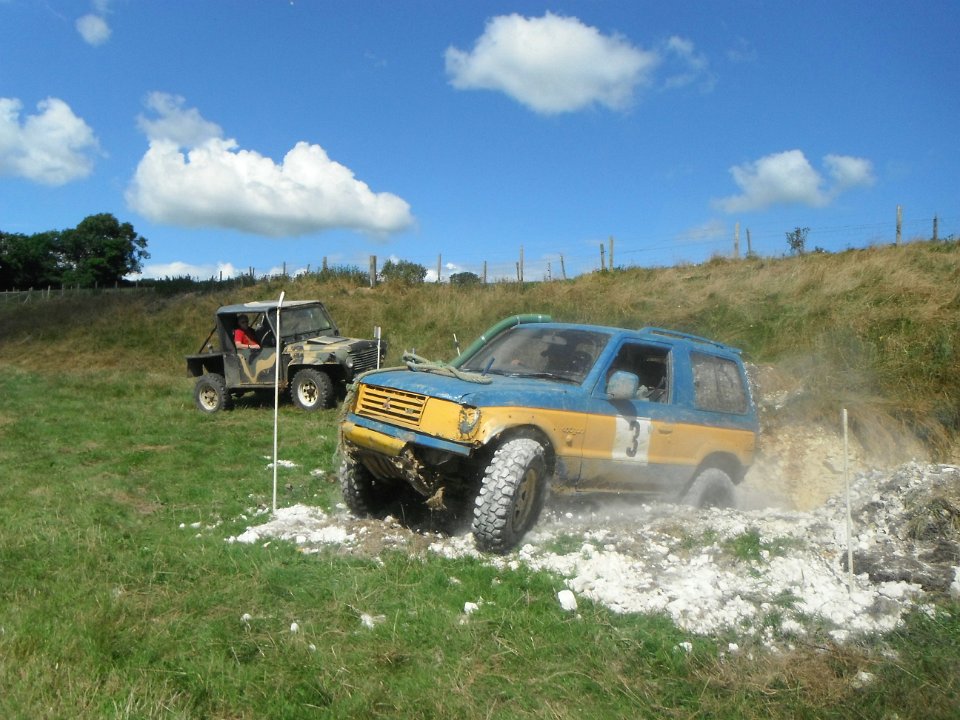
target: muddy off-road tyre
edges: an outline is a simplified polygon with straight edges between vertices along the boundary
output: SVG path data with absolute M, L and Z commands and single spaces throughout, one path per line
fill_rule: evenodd
M 329 375 L 321 370 L 307 368 L 299 371 L 295 374 L 290 390 L 293 402 L 303 410 L 312 411 L 329 407 L 333 396 L 333 385 Z
M 682 503 L 688 505 L 700 508 L 728 508 L 735 506 L 735 487 L 729 475 L 725 472 L 717 468 L 707 468 L 696 477 L 684 497 Z
M 479 550 L 502 554 L 513 548 L 538 518 L 544 502 L 548 482 L 547 469 L 543 445 L 527 437 L 508 441 L 498 448 L 486 469 L 475 505 L 472 530 Z
M 210 373 L 202 376 L 196 381 L 194 389 L 194 399 L 198 409 L 206 413 L 213 413 L 231 408 L 232 399 L 226 388 L 225 380 L 220 374 Z
M 376 479 L 367 468 L 348 459 L 343 459 L 339 471 L 339 481 L 344 502 L 349 510 L 358 517 L 370 517 L 379 518 L 385 516 L 392 505 L 396 503 L 401 491 L 398 482 L 383 481 Z

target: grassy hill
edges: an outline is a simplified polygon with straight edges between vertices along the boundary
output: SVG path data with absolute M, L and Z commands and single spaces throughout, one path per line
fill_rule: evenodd
M 632 327 L 658 325 L 711 337 L 742 348 L 748 361 L 762 367 L 761 393 L 789 390 L 789 402 L 778 410 L 778 418 L 835 424 L 841 407 L 849 408 L 852 427 L 867 445 L 878 427 L 881 445 L 893 434 L 915 435 L 939 458 L 953 457 L 960 414 L 960 242 L 927 242 L 774 259 L 714 260 L 705 264 L 653 269 L 631 268 L 587 275 L 572 280 L 524 284 L 504 283 L 475 287 L 381 285 L 372 289 L 341 281 L 321 282 L 314 276 L 264 282 L 252 287 L 166 297 L 150 292 L 111 294 L 0 306 L 4 334 L 0 341 L 0 361 L 55 372 L 78 368 L 136 368 L 176 376 L 183 376 L 183 355 L 196 351 L 211 327 L 213 311 L 222 304 L 275 297 L 284 289 L 288 298 L 322 298 L 346 334 L 369 337 L 375 324 L 381 326 L 391 348 L 389 361 L 397 361 L 404 349 L 438 360 L 455 356 L 454 335 L 463 348 L 499 318 L 522 312 L 545 312 L 557 319 Z
M 470 557 L 450 558 L 385 549 L 372 558 L 331 549 L 311 555 L 279 539 L 251 546 L 224 541 L 261 522 L 271 506 L 273 413 L 252 402 L 210 417 L 194 410 L 183 356 L 200 348 L 220 304 L 277 297 L 324 299 L 347 334 L 367 336 L 380 324 L 391 344 L 391 363 L 407 348 L 430 358 L 451 358 L 454 332 L 464 347 L 500 317 L 523 312 L 546 312 L 559 319 L 633 326 L 657 324 L 738 344 L 757 369 L 768 431 L 787 431 L 809 421 L 836 426 L 839 407 L 848 407 L 860 438 L 915 434 L 942 456 L 950 456 L 960 417 L 957 355 L 960 245 L 951 241 L 771 260 L 716 261 L 692 267 L 617 270 L 554 283 L 366 288 L 308 278 L 175 297 L 141 290 L 0 304 L 0 508 L 0 718 L 487 718 L 698 717 L 762 719 L 882 717 L 954 719 L 960 698 L 960 607 L 956 598 L 933 593 L 892 632 L 838 644 L 815 627 L 799 637 L 781 623 L 776 603 L 755 627 L 705 637 L 683 631 L 663 615 L 615 613 L 582 597 L 575 617 L 558 607 L 562 577 L 522 567 L 509 571 Z M 301 503 L 333 513 L 342 499 L 336 479 L 337 411 L 302 412 L 281 406 L 279 508 Z M 957 562 L 944 527 L 958 518 L 952 499 L 911 520 L 917 534 L 942 533 L 944 557 Z M 677 539 L 695 555 L 716 545 L 716 538 L 693 533 L 678 519 Z M 785 650 L 769 653 L 755 640 L 769 630 Z M 464 622 L 464 600 L 484 599 L 483 611 Z M 757 531 L 748 528 L 736 540 L 761 551 Z

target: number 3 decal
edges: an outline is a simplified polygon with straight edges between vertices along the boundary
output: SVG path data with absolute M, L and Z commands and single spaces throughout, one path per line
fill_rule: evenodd
M 627 456 L 632 458 L 636 456 L 639 445 L 639 436 L 641 428 L 640 423 L 636 420 L 630 420 L 628 427 L 632 435 L 630 439 L 630 443 L 625 452 Z

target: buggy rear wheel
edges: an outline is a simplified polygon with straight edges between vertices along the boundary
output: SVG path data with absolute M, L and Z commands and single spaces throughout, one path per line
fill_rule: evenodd
M 208 413 L 213 413 L 230 408 L 232 399 L 227 391 L 224 377 L 216 373 L 203 374 L 196 382 L 194 389 L 194 400 L 199 410 Z

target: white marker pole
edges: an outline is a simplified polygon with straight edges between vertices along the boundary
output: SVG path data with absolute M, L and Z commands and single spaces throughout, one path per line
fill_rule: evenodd
M 282 290 L 277 305 L 275 334 L 276 346 L 275 369 L 275 383 L 273 445 L 273 482 L 272 505 L 273 514 L 277 512 L 277 483 L 278 461 L 278 417 L 279 395 L 279 382 L 281 359 L 281 345 L 280 310 L 286 293 Z
M 374 334 L 377 341 L 377 345 L 376 368 L 378 369 L 380 368 L 381 348 L 381 328 L 379 325 L 374 327 Z
M 847 409 L 843 407 L 842 412 L 844 460 L 843 466 L 846 500 L 846 512 L 847 540 L 848 546 L 847 550 L 848 570 L 848 591 L 851 596 L 853 592 L 853 539 L 852 526 L 851 503 L 848 467 L 848 416 Z

